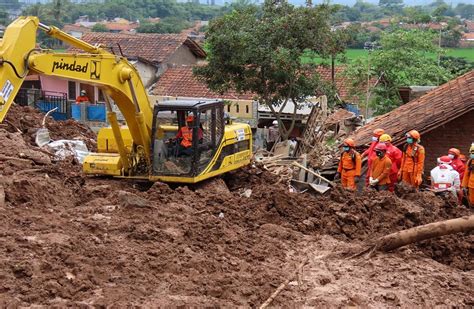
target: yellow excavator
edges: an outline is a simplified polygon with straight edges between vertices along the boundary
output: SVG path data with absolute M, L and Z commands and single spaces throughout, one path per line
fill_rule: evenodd
M 99 152 L 90 154 L 84 159 L 83 170 L 86 174 L 101 175 L 157 181 L 185 183 L 195 183 L 243 167 L 251 162 L 252 136 L 250 125 L 234 123 L 224 117 L 224 103 L 220 101 L 207 102 L 203 101 L 172 101 L 151 105 L 146 90 L 136 69 L 124 57 L 113 54 L 106 50 L 104 46 L 95 46 L 71 36 L 55 27 L 42 24 L 36 16 L 20 17 L 8 26 L 0 43 L 0 122 L 3 120 L 27 74 L 39 74 L 86 83 L 98 87 L 103 94 L 107 109 L 107 117 L 110 127 L 99 130 L 97 142 Z M 39 28 L 51 36 L 81 50 L 81 53 L 57 53 L 50 50 L 41 49 L 36 46 L 36 33 Z M 122 114 L 127 125 L 121 127 L 111 104 L 116 105 Z M 186 143 L 183 142 L 183 128 L 185 128 Z

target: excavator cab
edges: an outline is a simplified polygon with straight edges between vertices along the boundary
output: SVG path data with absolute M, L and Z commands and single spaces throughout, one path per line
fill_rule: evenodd
M 207 102 L 197 101 L 173 101 L 161 103 L 155 105 L 153 118 L 153 125 L 152 132 L 154 132 L 152 147 L 152 167 L 151 176 L 172 178 L 176 177 L 183 178 L 194 178 L 204 172 L 211 162 L 218 150 L 219 146 L 223 140 L 225 128 L 223 107 L 224 105 L 222 101 Z M 187 140 L 183 142 L 183 136 L 178 132 L 183 131 L 191 132 L 191 141 Z M 174 131 L 169 129 L 174 127 Z

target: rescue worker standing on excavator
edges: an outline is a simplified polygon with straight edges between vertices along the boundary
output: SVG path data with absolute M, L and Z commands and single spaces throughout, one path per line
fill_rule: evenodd
M 460 150 L 456 148 L 450 148 L 448 151 L 448 156 L 452 161 L 451 165 L 459 174 L 461 178 L 462 179 L 463 179 L 465 168 L 465 163 L 462 162 L 461 157 L 460 159 L 461 154 Z
M 473 143 L 470 148 L 469 152 L 470 152 L 469 158 L 466 164 L 464 176 L 462 180 L 462 186 L 464 193 L 464 194 L 468 199 L 469 205 L 474 208 L 474 143 Z
M 437 159 L 438 165 L 430 171 L 431 181 L 431 190 L 438 194 L 441 194 L 445 192 L 449 192 L 457 198 L 458 196 L 458 192 L 460 189 L 460 179 L 459 174 L 452 166 L 452 159 L 448 156 L 443 156 Z
M 388 190 L 390 182 L 390 174 L 392 166 L 392 162 L 386 154 L 387 150 L 387 146 L 383 143 L 378 143 L 374 149 L 377 157 L 372 162 L 369 181 L 369 185 L 374 188 L 378 191 L 384 191 Z
M 356 184 L 361 174 L 361 155 L 354 149 L 355 145 L 355 141 L 349 138 L 344 140 L 343 145 L 343 152 L 342 152 L 336 176 L 335 179 L 341 177 L 341 180 L 343 188 L 348 189 L 354 191 L 356 190 Z
M 394 193 L 395 185 L 398 181 L 398 172 L 400 168 L 402 159 L 402 151 L 395 146 L 391 144 L 392 139 L 390 135 L 384 133 L 380 138 L 380 143 L 385 143 L 387 148 L 386 155 L 391 160 L 392 164 L 389 179 L 390 177 L 390 182 L 388 186 L 390 191 Z
M 368 161 L 367 160 L 368 171 L 366 174 L 366 186 L 370 185 L 369 184 L 369 180 L 371 168 L 372 161 L 377 157 L 375 153 L 375 147 L 379 142 L 379 138 L 384 134 L 384 130 L 379 128 L 373 131 L 372 141 L 368 149 L 363 152 L 361 157 L 362 159 L 366 157 L 367 157 Z
M 416 188 L 420 186 L 422 182 L 422 176 L 424 167 L 425 155 L 425 150 L 423 146 L 419 144 L 420 140 L 420 136 L 419 132 L 415 130 L 410 130 L 406 135 L 406 143 L 404 147 L 401 166 L 398 175 L 398 180 L 403 182 Z

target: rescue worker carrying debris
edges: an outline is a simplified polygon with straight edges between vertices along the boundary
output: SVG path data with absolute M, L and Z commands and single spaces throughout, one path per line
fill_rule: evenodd
M 401 166 L 398 175 L 398 180 L 403 182 L 416 188 L 420 186 L 422 182 L 422 175 L 424 167 L 425 155 L 425 150 L 423 146 L 419 144 L 420 140 L 420 136 L 419 132 L 415 130 L 410 130 L 406 135 L 406 143 L 404 147 Z
M 471 146 L 469 151 L 470 153 L 469 159 L 466 164 L 464 176 L 462 180 L 462 186 L 464 193 L 464 194 L 468 199 L 470 207 L 474 207 L 474 142 Z
M 438 165 L 431 170 L 431 190 L 438 194 L 442 194 L 446 192 L 450 192 L 452 194 L 457 198 L 460 187 L 460 180 L 459 173 L 451 166 L 452 162 L 451 158 L 448 156 L 443 156 L 437 159 Z
M 347 189 L 355 191 L 356 189 L 356 184 L 361 174 L 361 155 L 354 149 L 355 145 L 355 141 L 349 138 L 344 140 L 343 145 L 343 151 L 341 155 L 339 164 L 335 179 L 341 177 L 342 186 Z
M 362 159 L 366 157 L 367 157 L 368 161 L 367 160 L 368 166 L 368 171 L 366 174 L 366 186 L 370 185 L 369 184 L 369 179 L 370 175 L 371 165 L 374 159 L 377 157 L 375 153 L 375 147 L 379 142 L 379 140 L 380 136 L 384 134 L 384 130 L 379 128 L 373 131 L 372 141 L 371 144 L 368 149 L 363 152 L 361 157 Z
M 461 157 L 460 159 L 461 154 L 460 150 L 456 148 L 450 148 L 448 151 L 448 156 L 452 161 L 451 165 L 459 174 L 462 180 L 464 173 L 465 167 L 465 163 L 462 162 Z
M 395 146 L 391 144 L 392 139 L 390 135 L 384 133 L 380 138 L 380 143 L 385 143 L 387 148 L 386 155 L 391 160 L 392 164 L 390 175 L 389 191 L 394 192 L 395 185 L 398 181 L 398 172 L 400 168 L 402 159 L 402 151 Z
M 388 190 L 390 182 L 390 174 L 392 166 L 392 162 L 386 154 L 387 150 L 387 146 L 383 143 L 378 143 L 374 149 L 377 157 L 372 162 L 369 180 L 369 185 L 374 188 L 378 191 L 384 191 Z

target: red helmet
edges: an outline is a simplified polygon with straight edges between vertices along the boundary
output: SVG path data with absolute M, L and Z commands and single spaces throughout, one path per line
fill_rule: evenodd
M 448 154 L 452 154 L 456 156 L 457 157 L 459 157 L 461 154 L 460 150 L 456 148 L 451 148 L 448 150 Z
M 410 131 L 406 134 L 416 140 L 419 140 L 420 138 L 421 137 L 419 132 L 415 130 L 412 130 Z
M 373 133 L 374 136 L 379 137 L 385 133 L 384 129 L 378 128 L 374 130 Z
M 343 146 L 355 147 L 355 143 L 353 139 L 349 138 L 348 138 L 346 139 L 345 139 L 343 143 L 345 145 Z
M 379 143 L 375 146 L 375 150 L 384 151 L 384 152 L 387 151 L 387 147 L 385 143 Z
M 438 164 L 451 164 L 452 162 L 451 158 L 450 158 L 447 156 L 443 156 L 437 159 Z

